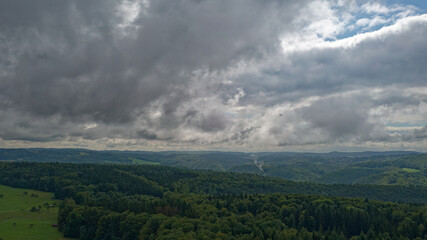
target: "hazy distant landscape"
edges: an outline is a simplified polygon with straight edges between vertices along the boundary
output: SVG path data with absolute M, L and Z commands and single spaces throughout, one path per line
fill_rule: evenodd
M 274 152 L 268 153 L 214 152 L 148 152 L 116 151 L 94 151 L 83 149 L 0 149 L 0 161 L 58 162 L 69 163 L 96 163 L 119 164 L 141 164 L 158 165 L 192 169 L 232 172 L 252 173 L 257 175 L 278 177 L 290 180 L 323 183 L 397 185 L 405 186 L 414 185 L 427 187 L 427 154 L 414 152 L 355 152 L 305 153 Z

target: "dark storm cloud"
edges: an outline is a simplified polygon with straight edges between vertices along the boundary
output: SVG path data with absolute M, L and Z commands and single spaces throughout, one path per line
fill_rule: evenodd
M 285 107 L 281 108 L 277 108 L 274 115 L 269 117 L 269 121 L 263 124 L 263 129 L 268 129 L 268 133 L 271 141 L 275 142 L 280 146 L 294 146 L 322 144 L 329 144 L 338 145 L 343 143 L 348 144 L 385 143 L 395 143 L 403 141 L 422 141 L 423 131 L 415 129 L 409 129 L 405 128 L 401 129 L 388 130 L 384 121 L 380 118 L 386 118 L 383 113 L 376 113 L 385 108 L 384 105 L 376 105 L 375 99 L 375 94 L 367 90 L 366 92 L 355 92 L 320 98 L 311 102 L 308 106 L 303 106 L 290 110 Z M 397 107 L 388 104 L 390 110 L 402 116 L 406 109 L 404 108 L 414 108 L 411 104 L 405 105 L 401 103 L 393 103 L 401 106 Z
M 367 111 L 360 106 L 358 99 L 338 99 L 334 98 L 315 102 L 311 106 L 302 108 L 301 113 L 302 118 L 309 122 L 312 127 L 322 129 L 331 136 L 328 137 L 337 139 L 354 134 L 361 131 L 370 131 L 371 127 L 367 123 L 367 117 L 368 119 Z
M 427 46 L 424 40 L 427 36 L 425 16 L 419 20 L 409 21 L 401 26 L 394 26 L 396 30 L 367 37 L 358 44 L 348 46 L 344 43 L 336 47 L 321 46 L 308 50 L 289 52 L 281 67 L 262 67 L 259 74 L 242 76 L 237 84 L 243 85 L 247 94 L 243 103 L 252 104 L 257 103 L 270 109 L 278 104 L 285 103 L 297 106 L 311 97 L 318 100 L 311 100 L 302 107 L 295 107 L 290 111 L 285 108 L 284 112 L 279 112 L 268 119 L 264 118 L 262 124 L 270 136 L 266 138 L 261 137 L 262 141 L 271 141 L 281 146 L 321 144 L 355 143 L 359 144 L 376 142 L 391 143 L 405 141 L 423 141 L 423 131 L 405 128 L 387 128 L 386 124 L 394 122 L 405 122 L 422 121 L 426 117 L 423 103 L 427 97 L 426 86 Z
M 191 119 L 190 125 L 195 126 L 199 128 L 204 131 L 211 132 L 222 130 L 226 127 L 226 118 L 224 114 L 224 113 L 217 111 L 211 111 L 206 114 L 201 115 L 194 117 L 196 118 Z
M 0 35 L 4 43 L 2 50 L 7 53 L 1 57 L 10 63 L 2 66 L 2 90 L 0 94 L 10 102 L 11 107 L 27 112 L 42 116 L 50 116 L 57 114 L 66 117 L 84 118 L 88 116 L 98 119 L 119 121 L 124 120 L 129 116 L 130 105 L 119 103 L 128 103 L 133 94 L 131 85 L 132 79 L 128 77 L 120 77 L 124 70 L 117 66 L 122 64 L 121 55 L 114 43 L 114 10 L 116 4 L 112 1 L 108 2 L 90 1 L 84 2 L 32 1 L 27 4 L 22 2 L 10 1 L 3 2 L 2 11 L 6 11 L 10 14 L 2 14 L 3 20 L 0 26 Z
M 419 130 L 415 130 L 414 133 L 416 138 L 420 138 L 423 139 L 427 138 L 427 125 L 425 126 L 421 129 Z
M 146 130 L 141 130 L 137 132 L 138 136 L 145 139 L 151 140 L 158 139 L 157 135 L 154 133 L 150 132 Z
M 122 2 L 116 1 L 70 1 L 66 2 L 50 1 L 32 1 L 28 4 L 14 1 L 2 1 L 1 12 L 0 34 L 3 44 L 2 71 L 2 90 L 0 94 L 12 108 L 42 116 L 50 116 L 58 114 L 73 121 L 83 118 L 106 122 L 131 122 L 147 104 L 165 95 L 186 89 L 193 71 L 206 68 L 211 71 L 221 71 L 236 62 L 246 59 L 260 58 L 278 46 L 278 35 L 291 17 L 292 9 L 302 3 L 296 2 L 287 5 L 285 1 L 184 1 L 153 1 L 145 5 L 141 3 L 141 11 L 132 24 L 130 32 L 125 31 L 118 26 L 123 22 L 116 12 Z M 175 98 L 173 102 L 165 103 L 165 113 L 173 111 L 183 99 Z
M 353 47 L 319 47 L 304 51 L 288 52 L 287 57 L 288 61 L 284 61 L 282 66 L 274 68 L 264 68 L 260 75 L 242 76 L 241 82 L 250 81 L 245 89 L 248 93 L 248 99 L 252 96 L 259 97 L 251 94 L 262 90 L 268 93 L 272 93 L 272 99 L 266 99 L 268 104 L 275 104 L 282 99 L 292 101 L 313 95 L 317 96 L 354 89 L 363 86 L 378 87 L 396 85 L 404 88 L 425 85 L 427 72 L 427 45 L 424 41 L 427 37 L 427 21 L 414 21 L 404 24 L 403 29 L 390 34 L 368 38 Z
M 427 21 L 420 17 L 401 26 L 398 30 L 367 37 L 355 45 L 329 47 L 315 46 L 307 50 L 287 51 L 282 48 L 283 33 L 299 33 L 298 19 L 313 15 L 307 5 L 314 1 L 209 0 L 107 1 L 30 1 L 26 3 L 8 0 L 0 3 L 0 138 L 4 140 L 17 140 L 38 142 L 61 141 L 72 141 L 86 144 L 92 141 L 99 145 L 110 147 L 139 145 L 144 146 L 150 142 L 162 142 L 167 146 L 182 143 L 189 146 L 219 144 L 232 148 L 232 144 L 277 146 L 369 142 L 423 141 L 425 130 L 390 133 L 384 125 L 398 116 L 403 116 L 398 121 L 422 121 L 427 96 L 422 89 L 426 87 L 427 63 Z

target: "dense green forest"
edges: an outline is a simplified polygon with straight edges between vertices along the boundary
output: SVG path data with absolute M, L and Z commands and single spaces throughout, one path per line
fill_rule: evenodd
M 60 207 L 58 218 L 59 227 L 66 237 L 85 239 L 351 239 L 427 239 L 427 208 L 424 204 L 427 198 L 427 188 L 421 187 L 358 185 L 343 185 L 337 184 L 327 185 L 289 181 L 282 179 L 249 174 L 188 170 L 161 166 L 139 165 L 112 165 L 90 164 L 3 162 L 0 166 L 0 183 L 11 186 L 35 189 L 53 192 L 58 199 L 64 199 Z M 410 204 L 382 202 L 373 199 L 414 202 Z M 355 198 L 332 197 L 324 195 L 361 197 Z
M 144 194 L 150 189 L 148 195 L 159 197 L 166 191 L 182 193 L 215 194 L 254 194 L 277 193 L 315 194 L 319 195 L 367 198 L 386 201 L 416 203 L 427 203 L 427 188 L 420 186 L 384 186 L 364 184 L 322 184 L 307 182 L 296 182 L 283 179 L 252 174 L 190 170 L 163 166 L 141 165 L 117 165 L 83 164 L 41 163 L 14 162 L 12 163 L 0 163 L 0 184 L 17 187 L 32 188 L 55 193 L 58 198 L 69 196 L 75 197 L 74 193 L 87 188 L 93 188 L 92 184 L 102 183 L 99 187 L 103 187 L 99 191 L 107 192 L 118 188 L 122 192 L 138 193 L 145 189 Z
M 350 184 L 354 183 L 367 184 L 394 185 L 408 186 L 412 185 L 427 186 L 427 154 L 412 152 L 360 152 L 302 153 L 280 152 L 251 153 L 229 152 L 141 152 L 119 151 L 97 151 L 82 149 L 0 149 L 0 161 L 62 162 L 85 163 L 107 163 L 160 165 L 184 168 L 219 171 L 253 173 L 258 175 L 279 177 L 290 180 L 307 181 L 322 183 L 339 183 Z

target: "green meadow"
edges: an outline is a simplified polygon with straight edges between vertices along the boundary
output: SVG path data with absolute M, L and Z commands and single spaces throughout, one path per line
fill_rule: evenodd
M 65 240 L 56 227 L 52 227 L 52 224 L 56 224 L 56 222 L 58 211 L 57 202 L 52 200 L 53 194 L 44 192 L 27 189 L 14 188 L 0 185 L 0 239 L 5 240 Z
M 129 157 L 129 160 L 133 161 L 132 162 L 132 164 L 140 164 L 147 165 L 145 164 L 152 165 L 160 165 L 160 162 L 157 162 L 147 161 L 135 158 Z
M 402 172 L 403 171 L 411 173 L 416 173 L 420 171 L 416 169 L 406 168 L 402 168 Z

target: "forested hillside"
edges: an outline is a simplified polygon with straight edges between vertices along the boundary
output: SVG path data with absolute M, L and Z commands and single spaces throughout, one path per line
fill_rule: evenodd
M 0 149 L 0 161 L 18 161 L 41 162 L 54 162 L 89 163 L 117 163 L 130 164 L 134 163 L 149 164 L 160 164 L 157 162 L 151 162 L 147 159 L 143 159 L 141 155 L 137 152 L 102 151 L 98 151 L 83 149 L 54 149 L 35 148 L 31 149 Z
M 275 193 L 293 193 L 366 198 L 387 201 L 421 203 L 427 203 L 427 188 L 419 186 L 389 186 L 367 185 L 321 184 L 306 182 L 295 182 L 282 179 L 251 174 L 187 170 L 168 167 L 144 165 L 137 166 L 133 165 L 104 165 L 84 164 L 36 163 L 19 162 L 15 163 L 0 163 L 0 183 L 16 187 L 33 188 L 55 193 L 58 198 L 63 198 L 70 195 L 75 197 L 74 193 L 79 191 L 93 188 L 92 184 L 102 183 L 96 191 L 109 192 L 120 188 L 120 192 L 139 193 L 160 197 L 166 190 L 180 193 L 223 194 L 252 194 Z
M 372 160 L 357 163 L 342 169 L 338 171 L 332 172 L 323 176 L 317 180 L 318 182 L 329 183 L 368 183 L 386 185 L 416 185 L 427 186 L 427 154 L 421 154 L 419 155 L 415 155 L 403 156 L 396 159 L 378 161 Z
M 263 176 L 273 176 L 290 180 L 307 181 L 322 183 L 339 183 L 350 184 L 354 183 L 388 185 L 401 185 L 405 186 L 414 185 L 427 187 L 427 154 L 412 152 L 364 152 L 344 153 L 340 152 L 322 153 L 293 153 L 279 152 L 251 153 L 229 152 L 146 152 L 96 151 L 81 149 L 0 149 L 0 161 L 60 162 L 85 163 L 134 164 L 162 165 L 182 168 L 232 172 L 254 173 Z
M 380 202 L 372 199 L 418 202 L 424 202 L 427 198 L 427 189 L 420 187 L 380 186 L 368 185 L 327 185 L 292 182 L 281 179 L 247 174 L 216 172 L 207 172 L 155 166 L 43 163 L 13 162 L 15 163 L 0 163 L 0 183 L 11 186 L 36 189 L 53 192 L 57 198 L 66 200 L 61 205 L 58 219 L 59 227 L 66 237 L 85 239 L 350 239 L 424 239 L 427 233 L 427 207 L 420 204 L 404 204 Z M 364 197 L 359 199 L 293 194 L 288 193 L 304 193 L 328 195 Z

